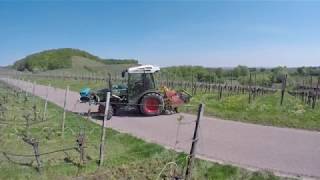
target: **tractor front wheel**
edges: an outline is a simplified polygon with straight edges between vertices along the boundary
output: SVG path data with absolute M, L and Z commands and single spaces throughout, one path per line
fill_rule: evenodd
M 149 116 L 155 116 L 160 115 L 163 109 L 164 103 L 163 97 L 160 95 L 156 93 L 152 93 L 144 95 L 140 102 L 140 110 L 142 114 Z
M 114 114 L 114 111 L 113 106 L 109 105 L 109 107 L 107 115 L 107 120 L 110 120 Z M 98 111 L 99 113 L 104 115 L 105 113 L 105 104 L 100 104 L 98 108 Z

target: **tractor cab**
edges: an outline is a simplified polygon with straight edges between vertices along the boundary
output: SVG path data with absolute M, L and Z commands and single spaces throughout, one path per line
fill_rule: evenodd
M 142 65 L 144 66 L 133 67 L 126 70 L 122 72 L 122 77 L 128 76 L 127 91 L 127 99 L 128 103 L 133 104 L 137 104 L 139 100 L 144 94 L 156 91 L 156 87 L 154 77 L 154 73 L 155 73 L 161 70 L 159 69 L 161 68 L 150 65 Z

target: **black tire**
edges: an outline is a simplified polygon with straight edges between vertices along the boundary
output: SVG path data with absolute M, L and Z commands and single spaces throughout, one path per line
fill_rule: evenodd
M 150 93 L 143 96 L 140 102 L 140 112 L 145 115 L 148 116 L 156 116 L 161 114 L 163 110 L 164 106 L 164 102 L 163 98 L 160 94 L 154 93 Z
M 110 120 L 112 117 L 114 113 L 113 110 L 112 106 L 110 104 L 109 108 L 108 112 L 109 111 L 107 115 L 107 120 Z
M 107 117 L 107 120 L 110 120 L 112 117 L 114 113 L 113 107 L 110 105 L 109 106 Z M 100 104 L 99 107 L 99 113 L 103 114 L 101 115 L 104 116 L 105 110 L 105 104 Z
M 113 105 L 109 107 L 112 107 L 112 111 L 113 111 L 112 115 L 115 116 L 117 115 L 117 106 L 115 105 Z

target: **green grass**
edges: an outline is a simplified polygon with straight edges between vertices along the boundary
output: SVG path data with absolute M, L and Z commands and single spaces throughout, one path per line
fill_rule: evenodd
M 217 93 L 213 94 L 200 94 L 195 96 L 191 101 L 191 105 L 196 105 L 202 102 L 206 104 L 205 112 L 207 115 L 211 115 L 227 119 L 252 123 L 275 126 L 306 129 L 315 130 L 320 131 L 320 106 L 319 102 L 314 110 L 310 106 L 303 103 L 298 99 L 286 93 L 282 107 L 280 104 L 280 92 L 275 92 L 277 93 L 257 97 L 254 101 L 253 99 L 251 104 L 248 103 L 248 95 L 239 95 L 225 96 L 222 100 L 218 100 Z M 191 109 L 193 110 L 188 111 L 195 111 L 195 109 Z
M 185 166 L 186 158 L 186 154 L 173 152 L 155 144 L 149 143 L 124 133 L 120 133 L 111 129 L 107 129 L 106 140 L 105 164 L 102 168 L 98 168 L 99 143 L 101 128 L 96 124 L 79 115 L 68 112 L 66 120 L 64 139 L 61 135 L 61 128 L 62 109 L 53 104 L 49 103 L 48 108 L 48 120 L 43 122 L 41 119 L 43 112 L 43 100 L 37 98 L 29 97 L 25 98 L 23 93 L 18 93 L 0 84 L 1 111 L 0 126 L 0 151 L 15 154 L 33 154 L 32 147 L 22 141 L 22 135 L 27 135 L 39 140 L 39 147 L 40 153 L 49 152 L 63 148 L 75 146 L 75 141 L 80 129 L 85 132 L 86 138 L 86 149 L 85 149 L 87 161 L 85 165 L 81 165 L 79 159 L 79 153 L 74 150 L 65 152 L 60 152 L 40 157 L 43 166 L 41 175 L 35 170 L 36 165 L 34 157 L 23 157 L 0 154 L 0 179 L 70 179 L 71 177 L 82 176 L 86 179 L 155 179 L 167 162 L 175 161 L 178 165 L 177 171 L 180 175 Z M 267 172 L 253 172 L 229 165 L 222 165 L 197 159 L 194 164 L 193 175 L 193 179 L 281 179 Z M 27 123 L 23 116 L 30 113 L 31 123 L 35 123 L 27 130 L 23 123 Z M 36 105 L 36 111 L 32 110 L 32 105 Z M 168 170 L 164 170 L 164 174 L 169 174 Z

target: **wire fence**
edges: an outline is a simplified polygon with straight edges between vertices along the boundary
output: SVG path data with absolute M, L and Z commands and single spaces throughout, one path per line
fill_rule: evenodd
M 190 95 L 200 97 L 204 95 L 210 95 L 210 99 L 218 100 L 221 101 L 231 96 L 247 96 L 248 100 L 248 104 L 250 104 L 258 98 L 256 97 L 272 95 L 278 92 L 281 94 L 280 101 L 280 105 L 282 106 L 287 93 L 291 96 L 300 97 L 304 103 L 313 107 L 311 108 L 315 108 L 320 97 L 320 88 L 316 87 L 310 90 L 301 92 L 299 89 L 299 91 L 286 88 L 287 84 L 286 76 L 282 78 L 282 83 L 281 88 L 275 88 L 260 86 L 257 85 L 255 78 L 252 78 L 250 73 L 249 81 L 247 85 L 234 84 L 230 83 L 217 83 L 207 82 L 185 81 L 167 78 L 164 79 L 160 76 L 156 76 L 158 87 L 166 86 L 175 89 L 184 89 L 190 92 Z M 105 76 L 90 74 L 76 75 L 78 74 L 44 74 L 22 73 L 16 73 L 6 74 L 6 76 L 22 80 L 28 79 L 33 81 L 34 80 L 38 80 L 40 81 L 44 79 L 53 80 L 61 80 L 65 83 L 70 83 L 69 79 L 70 81 L 76 81 L 71 84 L 78 84 L 84 81 L 90 82 L 93 87 L 108 87 L 109 82 L 116 83 L 126 83 L 125 79 L 115 74 L 114 76 L 110 76 L 106 74 Z M 184 110 L 189 111 L 190 107 L 184 107 L 180 108 Z M 31 93 L 32 91 L 32 85 L 27 87 Z M 136 104 L 130 104 L 133 106 Z
M 317 102 L 320 98 L 320 86 L 319 88 L 320 79 L 318 76 L 318 81 L 314 81 L 312 76 L 309 77 L 312 79 L 306 79 L 301 82 L 293 83 L 295 85 L 288 90 L 283 85 L 287 86 L 287 75 L 281 78 L 281 87 L 259 86 L 256 81 L 256 75 L 251 73 L 249 75 L 249 82 L 245 85 L 241 85 L 238 83 L 231 83 L 234 81 L 218 82 L 197 82 L 194 77 L 191 81 L 179 80 L 176 78 L 169 78 L 168 74 L 161 74 L 161 73 L 155 76 L 159 87 L 164 86 L 176 89 L 185 89 L 191 92 L 192 95 L 207 93 L 216 93 L 219 100 L 224 99 L 222 98 L 236 95 L 247 94 L 249 103 L 257 97 L 274 93 L 280 91 L 282 93 L 280 102 L 282 106 L 285 92 L 287 92 L 291 95 L 298 98 L 303 102 L 315 109 Z M 115 73 L 110 74 L 106 73 L 104 75 L 92 73 L 73 74 L 65 73 L 36 73 L 14 72 L 0 72 L 0 74 L 17 79 L 47 79 L 54 80 L 54 79 L 66 81 L 66 80 L 94 82 L 97 84 L 101 83 L 104 87 L 107 86 L 108 82 L 119 83 L 125 83 L 127 80 L 120 76 L 119 74 Z

